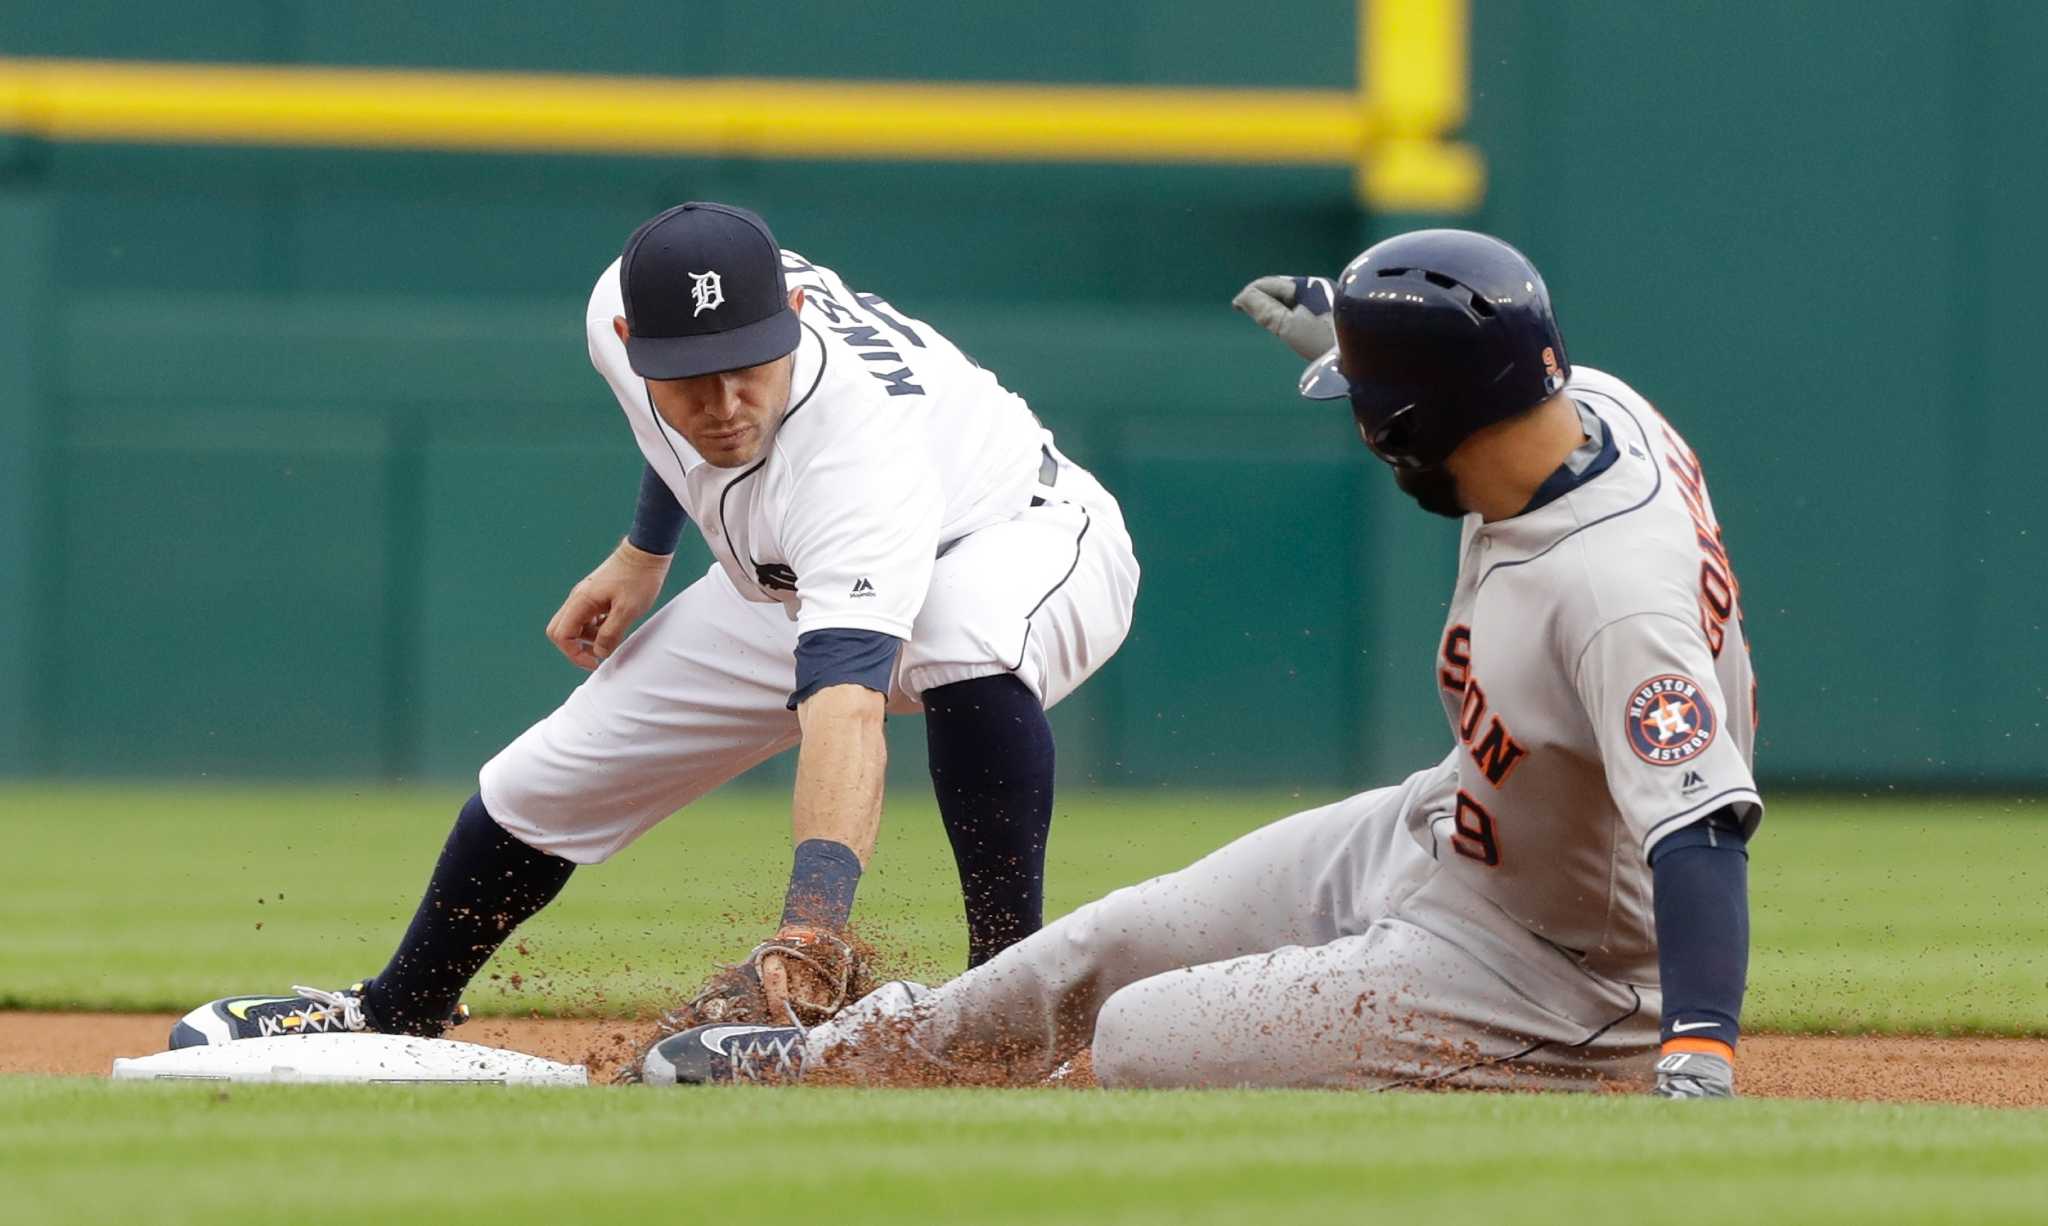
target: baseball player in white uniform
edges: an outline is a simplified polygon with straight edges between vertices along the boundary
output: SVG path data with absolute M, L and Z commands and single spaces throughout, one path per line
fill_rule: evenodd
M 645 222 L 595 284 L 586 316 L 590 358 L 613 392 L 646 462 L 632 534 L 574 590 L 547 627 L 550 640 L 591 676 L 558 708 L 488 762 L 447 843 L 413 923 L 384 972 L 349 989 L 221 999 L 194 1010 L 173 1031 L 173 1047 L 266 1035 L 359 1029 L 433 1035 L 458 1018 L 461 989 L 513 929 L 553 898 L 576 866 L 601 862 L 704 793 L 792 745 L 800 747 L 792 811 L 795 857 L 780 931 L 753 959 L 770 1002 L 794 1000 L 806 948 L 845 927 L 882 811 L 885 712 L 926 713 L 932 776 L 960 872 L 974 965 L 1039 928 L 1054 762 L 1046 713 L 1116 652 L 1128 632 L 1140 572 L 1116 500 L 1062 452 L 1028 407 L 933 328 L 778 244 L 759 216 L 727 205 L 689 202 Z M 716 562 L 628 637 L 635 621 L 655 604 L 686 517 L 697 525 Z
M 1361 254 L 1336 281 L 1277 277 L 1253 281 L 1236 304 L 1314 361 L 1301 380 L 1306 396 L 1349 399 L 1363 439 L 1425 509 L 1463 519 L 1460 568 L 1432 674 L 1452 737 L 1447 757 L 1397 784 L 1277 821 L 1172 874 L 1111 893 L 937 990 L 891 983 L 821 1027 L 713 1027 L 669 1037 L 645 1057 L 646 1080 L 687 1083 L 794 1076 L 823 1065 L 877 1082 L 933 1064 L 1037 1079 L 1088 1047 L 1107 1086 L 1472 1086 L 1569 1088 L 1638 1083 L 1670 1098 L 1730 1095 L 1747 956 L 1746 844 L 1764 809 L 1750 770 L 1756 718 L 1736 586 L 1698 461 L 1672 425 L 1619 378 L 1569 364 L 1540 275 L 1517 250 L 1485 235 L 1437 229 L 1394 237 Z

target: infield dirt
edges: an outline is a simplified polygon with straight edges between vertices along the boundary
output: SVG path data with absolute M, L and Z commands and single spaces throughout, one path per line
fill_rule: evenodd
M 1754 1097 L 1951 1104 L 1996 1107 L 2048 1107 L 2048 1039 L 1756 1035 L 1744 1038 L 1738 1076 L 1743 1094 Z M 174 1014 L 0 1012 L 0 1074 L 105 1076 L 114 1058 L 162 1051 Z M 617 1019 L 489 1018 L 470 1022 L 453 1035 L 466 1041 L 513 1049 L 561 1061 L 588 1064 L 595 1080 L 608 1080 L 651 1031 L 648 1023 Z

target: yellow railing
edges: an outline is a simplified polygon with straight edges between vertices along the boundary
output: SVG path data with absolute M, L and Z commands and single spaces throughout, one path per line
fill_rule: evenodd
M 1484 164 L 1476 148 L 1446 139 L 1466 120 L 1469 103 L 1469 17 L 1466 0 L 1359 0 L 1360 69 L 1364 111 L 1373 117 L 1375 129 L 1366 156 L 1359 160 L 1359 197 L 1372 208 L 1400 212 L 1467 211 L 1476 207 L 1484 194 Z
M 107 141 L 492 151 L 545 151 L 766 158 L 1166 162 L 1338 165 L 1358 167 L 1361 197 L 1371 207 L 1460 211 L 1477 205 L 1484 179 L 1476 153 L 1443 139 L 1463 119 L 1465 102 L 1465 0 L 1361 0 L 1362 91 L 1108 87 L 718 78 L 695 79 L 0 58 L 0 129 L 54 141 Z
M 1349 163 L 1368 138 L 1356 97 L 1343 91 L 1183 90 L 725 78 L 693 79 L 0 59 L 0 83 L 18 97 L 12 126 L 55 140 L 104 140 L 526 151 L 548 150 L 758 157 Z

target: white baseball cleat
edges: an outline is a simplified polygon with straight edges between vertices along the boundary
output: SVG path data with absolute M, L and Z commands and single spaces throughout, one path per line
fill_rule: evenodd
M 239 1040 L 329 1033 L 374 1032 L 381 1030 L 366 1011 L 363 997 L 370 981 L 366 980 L 336 991 L 294 985 L 290 995 L 224 997 L 196 1008 L 173 1025 L 168 1044 L 170 1050 L 230 1043 Z M 447 1025 L 459 1025 L 468 1018 L 467 1005 L 458 1005 Z

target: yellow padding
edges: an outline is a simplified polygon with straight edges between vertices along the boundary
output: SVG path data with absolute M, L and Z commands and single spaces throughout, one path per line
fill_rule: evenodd
M 1466 0 L 1361 0 L 1363 90 L 1196 89 L 721 78 L 695 79 L 0 58 L 0 130 L 52 140 L 784 158 L 1335 165 L 1356 167 L 1362 198 L 1375 209 L 1459 212 L 1476 206 L 1484 192 L 1484 166 L 1475 149 L 1442 140 L 1466 114 Z
M 1361 0 L 1361 80 L 1381 136 L 1410 138 L 1439 137 L 1456 129 L 1465 121 L 1468 103 L 1469 15 L 1466 0 Z
M 1443 211 L 1463 211 L 1475 208 L 1484 195 L 1486 176 L 1484 160 L 1473 146 L 1459 143 L 1416 139 L 1396 138 L 1378 142 L 1360 168 L 1359 196 L 1373 208 L 1387 212 L 1425 213 Z
M 1370 142 L 1368 117 L 1357 94 L 1338 90 L 1177 89 L 720 78 L 697 79 L 184 64 L 0 58 L 0 127 L 53 140 L 299 145 L 454 150 L 601 152 L 775 158 L 1357 164 Z

